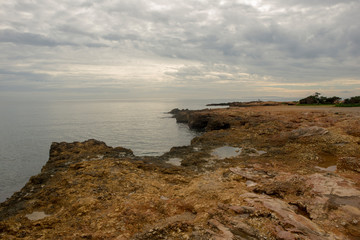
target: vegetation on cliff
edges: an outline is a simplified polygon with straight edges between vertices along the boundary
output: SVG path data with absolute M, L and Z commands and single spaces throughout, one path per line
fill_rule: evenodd
M 337 106 L 344 107 L 360 107 L 360 96 L 354 96 L 356 97 L 352 97 L 344 100 L 343 103 L 338 104 Z
M 334 105 L 337 107 L 356 107 L 360 106 L 360 96 L 357 96 L 345 99 L 341 102 L 341 98 L 336 96 L 330 97 L 321 96 L 321 94 L 317 92 L 314 93 L 314 94 L 307 97 L 299 100 L 299 105 Z
M 299 100 L 299 104 L 312 104 L 310 105 L 319 104 L 334 104 L 338 103 L 341 99 L 341 98 L 336 96 L 330 97 L 321 96 L 321 94 L 317 92 L 305 98 Z

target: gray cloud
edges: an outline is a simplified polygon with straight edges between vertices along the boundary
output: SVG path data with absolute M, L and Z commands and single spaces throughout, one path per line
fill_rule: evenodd
M 16 1 L 0 3 L 1 24 L 0 29 L 0 49 L 4 54 L 0 59 L 2 65 L 10 65 L 13 72 L 41 72 L 58 77 L 60 87 L 62 78 L 64 86 L 73 86 L 78 79 L 88 79 L 90 86 L 94 82 L 110 84 L 111 81 L 103 81 L 101 75 L 111 75 L 111 79 L 118 79 L 111 84 L 125 84 L 130 88 L 135 88 L 134 78 L 139 83 L 156 85 L 158 89 L 167 89 L 184 85 L 200 88 L 201 84 L 208 85 L 215 91 L 220 88 L 231 90 L 230 84 L 239 84 L 244 81 L 265 84 L 294 83 L 300 90 L 303 83 L 318 83 L 324 88 L 326 83 L 335 79 L 357 79 L 360 74 L 360 28 L 359 1 L 287 1 L 283 0 L 261 1 L 199 1 L 189 0 L 178 2 L 171 2 L 160 0 L 145 1 L 139 0 L 89 2 L 84 0 L 63 1 L 56 4 L 44 1 Z M 103 68 L 103 74 L 93 69 Z M 20 45 L 30 46 L 25 51 Z
M 329 0 L 325 1 L 321 0 L 304 0 L 300 1 L 294 0 L 276 0 L 272 2 L 274 2 L 277 3 L 282 6 L 302 6 L 306 7 L 317 6 L 315 7 L 322 6 L 331 6 L 339 4 L 344 4 L 355 3 L 358 1 L 356 0 Z
M 14 31 L 14 30 L 7 29 L 5 30 L 1 30 L 0 33 L 0 42 L 8 42 L 16 44 L 24 44 L 40 46 L 55 46 L 59 44 L 55 41 L 44 36 L 39 34 L 27 33 L 23 33 Z
M 3 69 L 0 69 L 0 76 L 2 76 L 2 79 L 6 79 L 11 80 L 9 79 L 17 78 L 18 79 L 23 78 L 23 80 L 33 81 L 35 82 L 39 82 L 46 81 L 44 80 L 50 77 L 46 74 L 38 74 L 31 72 L 16 72 Z

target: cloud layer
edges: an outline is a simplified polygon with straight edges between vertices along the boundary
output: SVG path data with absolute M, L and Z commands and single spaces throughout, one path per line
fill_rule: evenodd
M 139 96 L 150 97 L 207 97 L 232 98 L 270 96 L 294 97 L 313 93 L 314 91 L 343 96 L 359 95 L 360 83 L 360 28 L 359 1 L 319 1 L 249 0 L 235 1 L 187 0 L 179 2 L 134 0 L 115 0 L 93 1 L 77 0 L 56 2 L 52 1 L 13 0 L 0 2 L 0 94 L 40 93 L 80 95 L 86 93 L 90 96 L 96 92 L 98 96 L 135 97 Z

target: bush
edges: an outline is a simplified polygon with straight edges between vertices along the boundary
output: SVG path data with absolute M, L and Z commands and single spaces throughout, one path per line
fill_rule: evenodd
M 360 96 L 354 96 L 356 97 L 352 97 L 348 99 L 346 99 L 344 100 L 344 104 L 360 104 Z
M 299 100 L 299 104 L 334 104 L 338 102 L 341 98 L 336 96 L 330 97 L 330 98 L 322 96 L 320 96 L 321 94 L 317 92 L 315 94 L 307 97 L 303 99 Z

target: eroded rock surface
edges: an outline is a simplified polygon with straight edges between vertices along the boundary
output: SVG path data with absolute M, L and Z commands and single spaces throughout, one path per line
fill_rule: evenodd
M 0 205 L 0 239 L 205 239 L 346 239 L 351 240 L 360 239 L 360 134 L 360 126 L 355 124 L 360 120 L 359 111 L 324 108 L 304 108 L 276 106 L 266 107 L 255 107 L 219 109 L 196 111 L 174 109 L 172 113 L 192 127 L 206 131 L 202 135 L 193 139 L 190 146 L 175 147 L 161 157 L 135 157 L 131 150 L 119 147 L 113 148 L 98 140 L 90 140 L 80 143 L 52 143 L 49 160 L 40 173 L 29 180 L 22 190 Z M 236 150 L 234 154 L 215 154 L 217 149 Z M 331 171 L 325 171 L 329 166 L 338 166 Z

